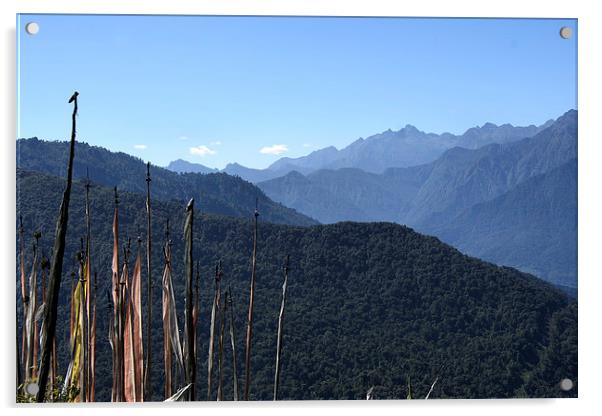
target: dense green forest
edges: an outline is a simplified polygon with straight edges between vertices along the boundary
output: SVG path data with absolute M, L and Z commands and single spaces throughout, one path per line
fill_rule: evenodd
M 431 398 L 575 397 L 577 393 L 577 304 L 555 288 L 531 275 L 469 257 L 433 237 L 423 236 L 406 227 L 390 223 L 341 223 L 305 227 L 267 223 L 260 215 L 251 392 L 252 400 L 268 400 L 272 398 L 277 323 L 283 277 L 282 264 L 287 253 L 291 259 L 282 362 L 281 399 L 362 399 L 373 386 L 375 399 L 404 399 L 410 381 L 414 398 L 424 397 L 438 376 Z M 252 208 L 247 206 L 245 219 L 210 214 L 204 197 L 198 198 L 194 237 L 194 256 L 201 264 L 201 316 L 199 321 L 198 398 L 206 398 L 207 357 L 214 268 L 218 259 L 223 261 L 225 287 L 231 285 L 235 304 L 238 366 L 241 385 L 244 368 L 244 336 L 249 289 L 252 239 Z M 91 190 L 92 240 L 92 267 L 98 275 L 98 318 L 97 400 L 110 400 L 111 358 L 108 339 L 106 296 L 111 277 L 113 189 L 94 184 Z M 17 216 L 22 215 L 26 232 L 29 264 L 33 231 L 42 232 L 42 251 L 49 256 L 64 179 L 18 169 Z M 182 236 L 185 204 L 179 201 L 153 200 L 153 316 L 159 318 L 161 309 L 160 281 L 163 264 L 161 251 L 166 220 L 170 218 L 178 315 L 183 318 L 184 286 Z M 57 334 L 60 374 L 66 373 L 68 336 L 68 296 L 81 236 L 85 236 L 84 207 L 84 182 L 76 181 L 73 186 Z M 143 195 L 119 191 L 120 239 L 122 245 L 130 238 L 135 253 L 137 236 L 145 237 L 145 204 Z M 162 324 L 160 318 L 153 321 L 153 400 L 163 399 Z M 225 399 L 232 397 L 229 341 L 226 342 Z M 563 377 L 572 379 L 576 387 L 567 393 L 560 390 L 559 383 Z M 133 182 L 144 184 L 144 172 L 134 171 L 125 176 Z M 91 170 L 90 180 L 98 182 Z M 265 208 L 260 200 L 259 212 Z

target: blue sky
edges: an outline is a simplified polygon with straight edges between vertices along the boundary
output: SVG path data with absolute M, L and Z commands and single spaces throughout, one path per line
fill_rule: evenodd
M 361 137 L 412 124 L 424 131 L 462 133 L 468 128 L 488 122 L 519 125 L 540 124 L 576 107 L 577 31 L 576 20 L 450 19 L 152 16 L 21 15 L 18 19 L 18 136 L 65 140 L 69 137 L 71 106 L 66 103 L 73 90 L 80 91 L 77 139 L 118 151 L 122 151 L 163 166 L 178 158 L 222 169 L 229 161 L 261 169 L 283 156 L 296 157 L 329 145 L 341 148 Z M 33 37 L 25 33 L 24 26 L 32 20 L 38 23 L 41 31 Z M 573 27 L 574 37 L 566 41 L 558 35 L 561 26 Z

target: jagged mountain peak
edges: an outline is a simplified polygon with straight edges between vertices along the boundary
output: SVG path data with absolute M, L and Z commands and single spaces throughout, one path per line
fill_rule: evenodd
M 403 131 L 407 133 L 423 133 L 419 129 L 414 126 L 410 124 L 406 124 L 402 130 Z
M 232 163 L 228 163 L 224 169 L 225 170 L 229 168 L 229 167 L 233 168 L 234 167 L 243 167 L 243 166 L 236 162 L 230 162 Z

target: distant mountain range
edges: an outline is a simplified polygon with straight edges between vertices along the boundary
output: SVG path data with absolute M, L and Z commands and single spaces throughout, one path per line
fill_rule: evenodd
M 306 174 L 322 169 L 357 168 L 367 172 L 380 173 L 391 167 L 409 167 L 432 162 L 449 149 L 456 147 L 475 149 L 493 143 L 503 144 L 533 136 L 552 124 L 551 120 L 540 126 L 515 127 L 509 124 L 499 126 L 489 123 L 469 129 L 462 135 L 426 133 L 409 124 L 399 131 L 388 130 L 365 139 L 361 138 L 340 150 L 332 146 L 315 151 L 306 156 L 295 158 L 282 157 L 266 169 L 251 169 L 235 163 L 228 164 L 222 171 L 231 175 L 236 175 L 248 181 L 255 183 L 281 177 L 292 171 L 297 171 Z M 216 171 L 200 164 L 177 160 L 169 164 L 167 168 L 177 172 L 194 172 L 207 173 Z
M 557 284 L 576 287 L 576 203 L 577 111 L 571 110 L 542 130 L 538 128 L 535 136 L 519 140 L 507 140 L 501 144 L 491 144 L 475 149 L 455 147 L 446 151 L 436 160 L 428 164 L 406 168 L 390 168 L 379 174 L 353 169 L 320 170 L 304 175 L 293 171 L 282 177 L 258 183 L 259 187 L 271 198 L 325 223 L 347 220 L 362 221 L 392 221 L 409 225 L 422 232 L 433 234 L 473 255 L 529 271 Z
M 424 132 L 411 125 L 407 125 L 399 131 L 388 130 L 382 133 L 364 139 L 360 138 L 348 146 L 340 150 L 330 147 L 316 151 L 307 156 L 293 159 L 287 158 L 282 158 L 271 165 L 268 170 L 281 170 L 286 167 L 290 169 L 297 167 L 308 170 L 351 168 L 358 168 L 367 172 L 382 173 L 385 169 L 393 167 L 408 167 L 428 163 L 436 159 L 448 149 L 455 147 L 474 149 L 492 143 L 507 143 L 535 135 L 549 125 L 550 121 L 541 126 L 515 127 L 509 124 L 498 126 L 489 122 L 483 126 L 469 129 L 462 135 L 458 136 L 448 133 L 444 133 L 440 135 Z

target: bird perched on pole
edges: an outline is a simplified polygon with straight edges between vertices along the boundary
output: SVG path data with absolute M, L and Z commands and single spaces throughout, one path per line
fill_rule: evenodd
M 70 98 L 68 102 L 70 103 L 77 99 L 77 98 L 79 94 L 76 90 L 73 95 Z

